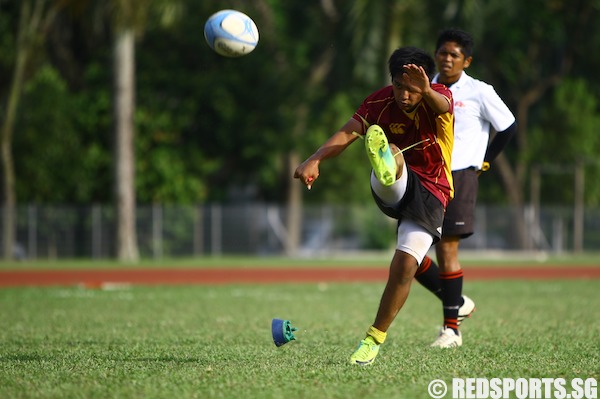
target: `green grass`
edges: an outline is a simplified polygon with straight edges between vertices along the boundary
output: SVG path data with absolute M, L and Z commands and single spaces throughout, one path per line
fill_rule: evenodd
M 406 305 L 397 318 L 375 364 L 367 369 L 348 365 L 349 356 L 373 319 L 383 286 L 378 283 L 151 287 L 134 287 L 109 291 L 80 289 L 74 287 L 0 289 L 0 398 L 408 398 L 428 398 L 427 387 L 430 381 L 438 378 L 450 382 L 453 377 L 600 377 L 600 298 L 598 281 L 541 282 L 523 281 L 468 282 L 464 290 L 477 301 L 478 312 L 463 324 L 464 346 L 456 350 L 433 350 L 428 347 L 435 337 L 441 320 L 441 306 L 434 297 L 415 284 Z M 297 340 L 278 348 L 272 343 L 270 327 L 272 318 L 289 319 L 298 329 Z

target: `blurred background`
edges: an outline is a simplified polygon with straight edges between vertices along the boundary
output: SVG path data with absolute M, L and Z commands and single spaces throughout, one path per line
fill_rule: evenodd
M 285 1 L 273 0 L 205 1 L 183 0 L 0 0 L 0 108 L 2 188 L 1 234 L 3 259 L 110 258 L 124 260 L 230 254 L 307 256 L 387 249 L 394 245 L 394 222 L 379 213 L 371 198 L 368 177 L 370 168 L 361 145 L 354 144 L 342 156 L 321 165 L 321 175 L 310 192 L 292 178 L 294 169 L 351 116 L 366 95 L 389 82 L 386 63 L 389 53 L 399 46 L 414 45 L 434 53 L 436 35 L 444 28 L 460 26 L 475 37 L 474 59 L 468 74 L 492 84 L 517 117 L 519 132 L 490 170 L 481 175 L 476 234 L 463 242 L 462 248 L 476 250 L 574 252 L 600 250 L 600 83 L 600 29 L 594 26 L 600 19 L 600 0 L 355 0 Z M 228 8 L 240 10 L 256 21 L 260 34 L 259 46 L 248 56 L 228 60 L 211 51 L 203 37 L 204 22 L 214 12 Z

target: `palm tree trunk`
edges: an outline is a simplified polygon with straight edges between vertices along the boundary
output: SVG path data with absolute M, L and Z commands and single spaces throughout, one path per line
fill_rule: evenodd
M 31 3 L 23 2 L 21 6 L 21 12 L 17 42 L 17 50 L 15 65 L 4 119 L 1 130 L 0 156 L 1 160 L 3 183 L 2 188 L 3 192 L 2 239 L 3 258 L 9 260 L 13 258 L 16 232 L 16 203 L 14 162 L 12 152 L 12 142 L 14 131 L 14 126 L 24 82 L 24 74 L 31 43 L 30 36 L 30 29 L 35 32 L 37 25 L 30 22 L 31 10 Z M 31 18 L 35 23 L 39 20 Z
M 117 233 L 116 238 L 117 258 L 122 261 L 135 262 L 140 258 L 137 245 L 136 222 L 135 169 L 134 130 L 135 88 L 135 40 L 134 29 L 126 28 L 116 32 L 114 51 L 114 90 L 115 152 L 115 188 L 117 223 Z

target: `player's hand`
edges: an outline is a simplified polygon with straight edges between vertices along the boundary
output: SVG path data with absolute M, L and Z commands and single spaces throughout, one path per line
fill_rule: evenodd
M 489 162 L 483 162 L 481 169 L 478 170 L 478 176 L 482 174 L 481 173 L 489 170 L 490 168 L 491 167 Z
M 318 178 L 319 174 L 318 162 L 309 159 L 302 163 L 296 170 L 293 177 L 298 179 L 310 190 L 311 190 L 313 182 Z
M 425 92 L 430 89 L 431 85 L 428 76 L 423 67 L 413 64 L 408 64 L 403 66 L 404 68 L 404 72 L 403 76 L 405 77 L 409 90 L 415 93 L 421 94 Z

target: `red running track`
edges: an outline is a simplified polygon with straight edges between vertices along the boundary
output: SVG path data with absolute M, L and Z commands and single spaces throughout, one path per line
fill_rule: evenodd
M 173 285 L 194 284 L 214 285 L 219 284 L 242 284 L 257 283 L 262 284 L 285 283 L 352 282 L 367 282 L 386 281 L 388 272 L 387 268 L 264 268 L 242 269 L 231 268 L 213 269 L 109 269 L 87 270 L 16 270 L 0 271 L 0 287 L 33 286 L 55 286 L 82 285 L 90 287 L 101 287 L 105 284 Z M 470 280 L 496 280 L 500 279 L 517 280 L 599 279 L 600 279 L 600 267 L 586 267 L 556 266 L 547 267 L 493 267 L 464 269 L 466 278 Z

